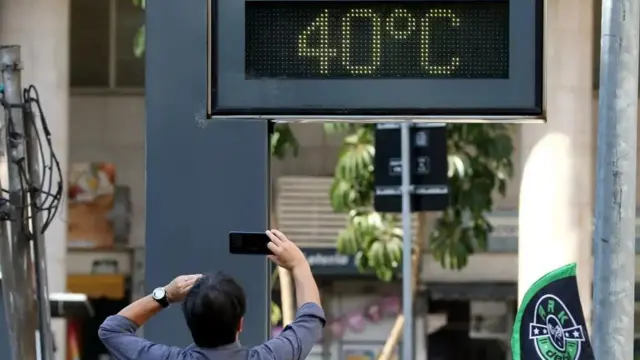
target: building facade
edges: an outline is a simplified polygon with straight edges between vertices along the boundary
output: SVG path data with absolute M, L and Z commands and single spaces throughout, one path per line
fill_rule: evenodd
M 133 55 L 133 38 L 144 20 L 144 13 L 129 0 L 0 0 L 0 38 L 4 44 L 23 45 L 25 83 L 34 83 L 39 87 L 52 129 L 55 148 L 66 170 L 71 162 L 110 161 L 117 166 L 117 181 L 131 189 L 133 219 L 129 247 L 143 247 L 145 242 L 145 133 L 144 62 Z M 549 7 L 560 20 L 570 15 L 579 17 L 580 22 L 553 23 L 561 33 L 567 23 L 576 24 L 548 50 L 552 55 L 563 46 L 569 46 L 573 55 L 564 62 L 557 55 L 549 58 L 548 67 L 560 69 L 554 84 L 556 102 L 551 102 L 550 122 L 552 131 L 534 132 L 530 126 L 514 128 L 516 173 L 504 198 L 496 196 L 496 211 L 490 216 L 496 228 L 486 252 L 472 256 L 467 267 L 460 271 L 445 270 L 425 253 L 421 278 L 422 323 L 416 325 L 418 334 L 430 334 L 418 346 L 429 346 L 430 358 L 495 358 L 508 331 L 508 323 L 518 298 L 517 285 L 519 270 L 518 250 L 528 246 L 535 248 L 535 239 L 520 244 L 518 207 L 522 196 L 520 190 L 527 162 L 536 149 L 544 150 L 538 164 L 549 165 L 545 161 L 561 152 L 563 162 L 552 162 L 557 172 L 550 174 L 543 167 L 529 167 L 528 177 L 535 183 L 550 177 L 549 188 L 561 178 L 563 188 L 592 176 L 595 162 L 595 120 L 597 75 L 579 82 L 579 95 L 573 92 L 572 82 L 592 66 L 591 74 L 597 74 L 597 55 L 593 64 L 585 60 L 589 54 L 599 54 L 599 29 L 600 3 L 577 6 L 573 0 L 560 7 Z M 327 194 L 341 142 L 339 137 L 325 134 L 318 124 L 292 124 L 301 148 L 298 156 L 274 161 L 272 168 L 280 226 L 307 251 L 321 284 L 333 326 L 314 351 L 314 358 L 349 360 L 349 354 L 366 356 L 380 347 L 393 323 L 394 297 L 400 293 L 397 283 L 380 285 L 371 275 L 355 273 L 351 258 L 335 253 L 335 238 L 347 219 L 331 212 Z M 57 292 L 67 291 L 66 275 L 86 272 L 96 255 L 67 250 L 67 230 L 64 211 L 47 234 L 50 289 Z M 591 206 L 578 203 L 572 198 L 559 204 L 562 210 L 558 222 L 570 222 L 573 226 L 562 230 L 573 238 L 584 237 L 583 241 L 590 241 L 591 222 L 569 216 L 572 206 L 590 212 Z M 552 202 L 528 206 L 526 227 L 555 228 L 555 222 L 546 222 L 550 215 L 540 216 Z M 474 354 L 440 354 L 447 351 L 436 344 L 468 342 Z M 55 324 L 59 359 L 66 359 L 66 331 L 63 321 Z M 530 257 L 525 267 L 538 269 L 528 274 L 529 279 L 540 271 L 538 258 Z M 575 240 L 562 254 L 569 254 L 557 261 L 574 258 Z M 8 358 L 8 350 L 0 335 L 0 358 Z M 583 171 L 564 171 L 577 163 L 586 164 Z M 375 314 L 377 305 L 388 309 L 384 316 Z M 551 241 L 555 238 L 537 235 L 540 241 Z M 122 255 L 100 253 L 101 257 L 118 257 Z M 530 192 L 540 195 L 533 185 Z M 542 139 L 560 139 L 548 143 Z

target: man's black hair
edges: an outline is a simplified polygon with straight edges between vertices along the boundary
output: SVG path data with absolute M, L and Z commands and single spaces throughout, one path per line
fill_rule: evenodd
M 215 274 L 206 274 L 196 281 L 184 300 L 182 306 L 183 312 L 195 344 L 202 348 L 212 348 L 230 344 L 236 341 L 236 336 L 240 322 L 246 311 L 246 301 L 243 289 L 231 277 L 219 272 Z

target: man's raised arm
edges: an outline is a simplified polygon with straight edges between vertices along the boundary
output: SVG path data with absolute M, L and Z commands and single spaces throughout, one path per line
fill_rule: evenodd
M 150 359 L 160 359 L 182 360 L 181 355 L 182 350 L 178 348 L 155 344 L 147 340 L 136 335 L 137 328 L 156 313 L 161 310 L 161 306 L 149 296 L 147 296 L 138 300 L 130 305 L 118 314 L 108 317 L 101 325 L 98 332 L 99 337 L 113 358 L 117 360 Z
M 136 336 L 137 329 L 171 302 L 181 301 L 193 284 L 201 275 L 187 275 L 178 277 L 165 287 L 156 289 L 153 295 L 149 295 L 139 299 L 126 307 L 117 314 L 109 317 L 103 322 L 98 331 L 99 337 L 109 352 L 115 360 L 153 360 L 157 359 L 174 360 L 184 360 L 183 349 L 153 343 L 140 337 Z
M 298 309 L 295 320 L 284 328 L 278 336 L 262 345 L 252 349 L 251 356 L 252 360 L 304 360 L 320 338 L 326 321 L 324 312 L 321 306 L 319 291 L 309 265 L 300 249 L 276 229 L 271 232 L 267 232 L 272 241 L 269 246 L 274 255 L 270 257 L 274 262 L 290 271 L 295 284 Z

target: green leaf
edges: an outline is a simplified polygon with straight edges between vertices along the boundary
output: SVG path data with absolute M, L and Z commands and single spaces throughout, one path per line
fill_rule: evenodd
M 378 268 L 377 267 L 376 272 L 377 277 L 383 281 L 388 282 L 392 280 L 394 272 L 390 269 L 384 268 Z
M 458 153 L 458 154 L 447 155 L 448 167 L 448 176 L 449 178 L 453 177 L 464 178 L 470 170 L 470 164 L 468 158 L 463 154 Z
M 342 254 L 350 255 L 354 255 L 358 252 L 358 248 L 359 242 L 357 237 L 358 233 L 353 226 L 349 226 L 341 231 L 338 236 L 337 243 L 337 251 Z
M 374 268 L 380 268 L 384 267 L 385 263 L 385 247 L 383 243 L 379 241 L 375 241 L 369 249 L 368 254 L 369 261 L 370 265 Z
M 133 50 L 134 54 L 137 58 L 141 58 L 145 51 L 145 27 L 143 24 L 137 31 L 134 37 L 133 44 Z
M 270 317 L 271 325 L 274 326 L 278 324 L 281 321 L 282 317 L 282 313 L 280 308 L 275 302 L 271 301 L 271 308 Z
M 336 166 L 336 176 L 342 179 L 353 181 L 363 177 L 368 177 L 373 171 L 373 162 L 375 151 L 373 143 L 373 139 L 368 136 L 366 129 L 359 129 L 356 133 L 349 135 L 345 140 L 346 146 L 343 150 Z
M 278 159 L 282 159 L 288 155 L 298 156 L 299 144 L 291 128 L 288 123 L 276 123 L 274 127 L 274 132 L 271 137 L 270 141 L 271 151 L 271 155 Z
M 364 272 L 370 270 L 370 268 L 367 257 L 361 252 L 359 252 L 355 254 L 355 261 L 360 272 Z
M 403 245 L 402 240 L 398 239 L 392 239 L 385 244 L 385 249 L 391 260 L 391 264 L 394 268 L 399 266 L 401 264 L 403 251 Z

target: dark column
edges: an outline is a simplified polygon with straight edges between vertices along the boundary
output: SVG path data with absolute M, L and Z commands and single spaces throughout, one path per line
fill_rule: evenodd
M 207 87 L 207 50 L 206 1 L 163 0 L 147 2 L 146 19 L 146 105 L 147 113 L 146 136 L 146 198 L 147 204 L 146 227 L 146 285 L 148 291 L 165 284 L 177 275 L 221 270 L 235 277 L 245 289 L 248 299 L 248 309 L 241 338 L 244 345 L 258 344 L 267 338 L 269 307 L 268 270 L 266 258 L 258 256 L 232 256 L 228 254 L 228 231 L 263 231 L 268 227 L 269 163 L 267 122 L 256 120 L 218 120 L 204 121 Z M 192 342 L 179 308 L 175 306 L 162 313 L 145 326 L 144 336 L 152 341 L 182 346 Z
M 0 311 L 0 359 L 10 359 L 12 355 L 10 346 L 9 341 L 9 334 L 5 315 L 5 311 Z M 0 309 L 4 309 L 4 300 L 2 296 L 0 296 Z M 1 286 L 2 286 L 0 278 L 0 291 L 2 290 Z

